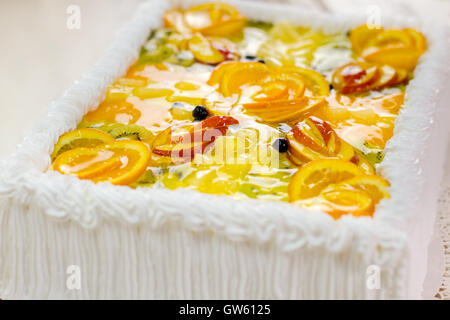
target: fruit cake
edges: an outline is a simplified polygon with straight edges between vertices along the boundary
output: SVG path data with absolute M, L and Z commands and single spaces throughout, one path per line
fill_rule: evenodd
M 425 174 L 439 175 L 439 170 L 428 171 L 444 157 L 435 142 L 433 162 L 422 156 L 436 130 L 442 85 L 447 76 L 438 66 L 446 60 L 446 36 L 441 29 L 393 18 L 376 25 L 366 23 L 363 17 L 331 17 L 297 8 L 240 2 L 182 2 L 173 7 L 159 0 L 142 5 L 133 21 L 118 34 L 115 44 L 97 66 L 51 106 L 47 117 L 5 164 L 0 189 L 0 298 L 127 298 L 226 299 L 257 298 L 391 298 L 420 296 L 424 279 L 427 242 L 417 245 L 417 233 L 429 236 L 435 219 L 414 207 L 418 200 L 431 201 L 433 195 L 421 197 Z M 78 285 L 70 286 L 71 270 L 78 270 Z

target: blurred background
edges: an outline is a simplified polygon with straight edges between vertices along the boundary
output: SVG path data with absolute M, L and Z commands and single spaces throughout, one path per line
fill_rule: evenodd
M 142 0 L 0 0 L 0 37 L 1 41 L 0 64 L 0 160 L 13 151 L 16 145 L 22 140 L 24 135 L 46 111 L 47 105 L 62 94 L 64 90 L 91 68 L 102 55 L 113 39 L 115 34 L 132 16 L 136 8 Z M 381 14 L 408 16 L 416 19 L 427 20 L 448 24 L 450 20 L 450 0 L 264 0 L 251 0 L 263 2 L 282 2 L 333 13 L 366 13 L 372 6 L 378 6 Z M 447 149 L 446 175 L 443 180 L 442 204 L 440 210 L 450 216 L 450 144 Z M 73 13 L 74 8 L 80 11 L 81 23 L 79 28 L 69 29 L 68 20 Z M 447 290 L 440 293 L 441 297 L 450 298 L 450 268 L 447 272 Z M 447 261 L 450 266 L 450 239 L 449 246 L 445 248 Z M 449 68 L 449 60 L 442 68 Z

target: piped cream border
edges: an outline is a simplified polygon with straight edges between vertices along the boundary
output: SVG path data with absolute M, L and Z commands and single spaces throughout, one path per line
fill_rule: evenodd
M 386 267 L 397 265 L 404 257 L 407 235 L 404 227 L 407 220 L 413 217 L 414 206 L 419 201 L 424 178 L 422 173 L 424 149 L 429 141 L 428 131 L 433 125 L 437 99 L 448 76 L 448 70 L 442 70 L 442 64 L 447 62 L 448 43 L 444 41 L 446 34 L 439 26 L 419 26 L 416 21 L 387 18 L 381 23 L 386 26 L 416 26 L 425 33 L 430 44 L 428 50 L 421 59 L 415 73 L 415 79 L 407 86 L 405 107 L 397 119 L 394 137 L 389 141 L 385 158 L 379 170 L 391 183 L 391 199 L 381 201 L 373 218 L 355 218 L 347 216 L 335 221 L 326 214 L 315 213 L 283 203 L 262 202 L 255 200 L 238 201 L 228 197 L 209 195 L 189 190 L 143 189 L 134 190 L 126 187 L 88 181 L 66 176 L 47 170 L 50 164 L 49 154 L 60 135 L 75 128 L 85 113 L 95 108 L 104 96 L 107 86 L 123 74 L 138 56 L 140 47 L 148 36 L 150 29 L 159 26 L 163 12 L 170 6 L 167 1 L 150 1 L 140 7 L 134 19 L 118 33 L 114 42 L 100 61 L 57 100 L 51 103 L 47 115 L 26 137 L 15 153 L 3 165 L 0 186 L 0 209 L 11 201 L 43 210 L 50 217 L 57 219 L 69 219 L 77 222 L 86 228 L 95 228 L 105 219 L 117 220 L 125 224 L 149 223 L 155 228 L 160 228 L 170 222 L 176 222 L 192 231 L 212 231 L 233 241 L 273 242 L 285 251 L 293 251 L 305 246 L 311 247 L 324 246 L 331 252 L 350 250 L 364 257 L 367 261 Z M 287 6 L 236 1 L 235 5 L 248 17 L 271 21 L 289 20 L 328 32 L 345 31 L 364 22 L 365 16 L 342 16 L 337 17 Z M 180 1 L 184 6 L 203 1 Z

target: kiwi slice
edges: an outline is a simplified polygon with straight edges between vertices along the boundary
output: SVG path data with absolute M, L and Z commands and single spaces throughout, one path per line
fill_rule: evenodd
M 261 191 L 259 187 L 252 184 L 246 183 L 242 184 L 241 184 L 239 188 L 239 192 L 243 193 L 245 195 L 250 198 L 255 199 L 259 196 L 258 195 Z
M 136 182 L 131 185 L 129 186 L 133 188 L 149 186 L 153 185 L 156 181 L 156 177 L 152 170 L 147 170 L 144 174 L 144 175 L 139 178 Z
M 166 60 L 167 62 L 185 67 L 189 67 L 193 64 L 195 60 L 193 55 L 190 51 L 186 51 L 184 50 L 175 55 L 173 55 Z
M 116 139 L 125 138 L 131 139 L 134 140 L 144 141 L 149 139 L 153 137 L 152 132 L 147 129 L 144 127 L 134 124 L 130 124 L 132 125 L 124 125 L 114 128 L 108 132 L 108 133 Z
M 273 26 L 273 24 L 268 22 L 257 20 L 250 20 L 246 22 L 248 27 L 258 28 L 263 30 L 266 31 L 270 30 Z
M 383 160 L 384 156 L 384 151 L 381 149 L 371 144 L 367 141 L 364 141 L 362 147 L 358 148 L 361 154 L 373 165 L 379 163 Z
M 141 54 L 137 63 L 139 65 L 149 63 L 156 63 L 161 62 L 169 58 L 174 54 L 174 50 L 171 46 L 165 44 L 159 45 L 154 49 L 150 51 L 142 47 Z
M 77 127 L 78 129 L 87 128 L 91 128 L 96 129 L 109 133 L 114 129 L 125 126 L 121 123 L 95 123 L 95 124 L 87 122 L 88 121 L 82 120 Z

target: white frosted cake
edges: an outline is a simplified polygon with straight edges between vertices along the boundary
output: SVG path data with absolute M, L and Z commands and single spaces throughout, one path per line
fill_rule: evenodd
M 356 299 L 427 298 L 423 288 L 428 266 L 427 252 L 435 221 L 436 201 L 446 142 L 442 137 L 448 115 L 446 84 L 449 78 L 448 57 L 449 38 L 444 27 L 382 16 L 377 25 L 366 24 L 367 16 L 331 16 L 294 7 L 248 2 L 205 4 L 201 1 L 181 1 L 177 4 L 154 0 L 140 6 L 134 19 L 119 34 L 110 49 L 94 68 L 49 106 L 48 113 L 0 168 L 0 299 Z M 229 156 L 229 142 L 243 136 L 243 147 L 232 147 L 233 161 L 215 162 L 220 154 Z M 245 152 L 253 148 L 265 156 L 253 159 Z M 257 140 L 249 140 L 247 132 L 253 133 Z

